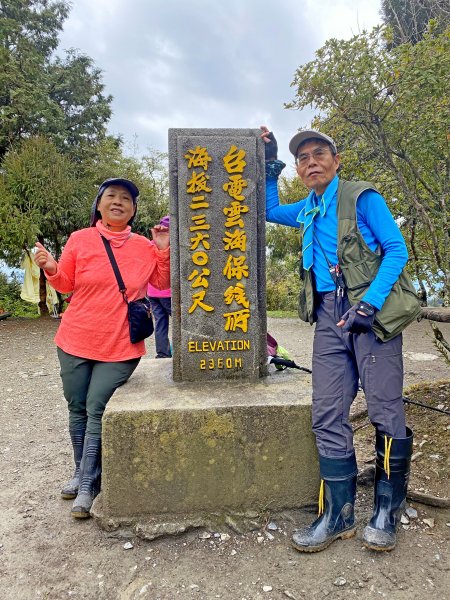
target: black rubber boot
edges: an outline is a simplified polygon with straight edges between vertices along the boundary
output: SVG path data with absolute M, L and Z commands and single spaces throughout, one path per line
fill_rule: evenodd
M 83 455 L 80 466 L 80 482 L 78 494 L 71 509 L 72 516 L 76 518 L 86 518 L 90 517 L 90 511 L 93 501 L 100 491 L 101 479 L 101 439 L 91 438 L 87 435 L 84 442 Z
M 85 434 L 85 428 L 69 430 L 73 451 L 75 466 L 75 470 L 73 476 L 67 484 L 61 489 L 61 497 L 64 499 L 73 499 L 77 496 L 79 484 L 79 477 L 80 465 L 82 457 Z
M 337 539 L 348 539 L 356 534 L 356 523 L 354 515 L 354 506 L 356 493 L 357 467 L 355 455 L 347 458 L 331 458 L 319 456 L 321 479 L 321 496 L 319 500 L 319 516 L 311 526 L 294 532 L 292 542 L 294 548 L 301 552 L 317 552 L 324 549 Z
M 365 528 L 363 534 L 363 544 L 370 549 L 380 551 L 389 551 L 395 548 L 396 542 L 396 532 L 401 515 L 406 503 L 406 497 L 413 443 L 413 431 L 406 427 L 406 438 L 390 438 L 377 432 L 376 439 L 376 462 L 374 496 L 374 513 L 369 523 Z

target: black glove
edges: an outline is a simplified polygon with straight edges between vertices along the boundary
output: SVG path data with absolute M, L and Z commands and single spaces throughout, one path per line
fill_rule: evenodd
M 367 333 L 371 331 L 375 316 L 376 309 L 369 303 L 362 301 L 352 307 L 340 318 L 346 322 L 342 327 L 342 331 L 358 334 Z
M 277 159 L 278 145 L 273 132 L 269 132 L 266 136 L 271 140 L 265 143 L 265 160 L 268 161 Z

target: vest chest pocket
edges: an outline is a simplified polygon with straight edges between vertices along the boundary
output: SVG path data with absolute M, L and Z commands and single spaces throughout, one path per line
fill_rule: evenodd
M 378 268 L 380 260 L 380 256 L 374 253 L 366 247 L 361 237 L 358 233 L 350 233 L 342 237 L 339 247 L 338 255 L 348 290 L 352 290 L 363 289 L 369 286 Z

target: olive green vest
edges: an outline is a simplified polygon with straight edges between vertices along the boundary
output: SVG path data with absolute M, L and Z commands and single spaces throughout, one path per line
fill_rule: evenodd
M 361 299 L 375 277 L 378 271 L 382 258 L 380 252 L 374 252 L 368 247 L 361 234 L 357 225 L 356 210 L 356 202 L 362 192 L 369 189 L 377 191 L 372 184 L 363 181 L 355 182 L 349 182 L 340 180 L 338 188 L 337 210 L 338 222 L 338 259 L 346 281 L 347 293 L 350 302 L 353 306 Z M 381 309 L 376 314 L 373 329 L 379 339 L 386 341 L 396 336 L 409 324 L 421 314 L 421 308 L 414 287 L 407 272 L 403 269 Z M 301 264 L 300 269 L 300 275 L 304 285 L 299 297 L 299 315 L 302 320 L 312 323 L 316 320 L 315 312 L 319 299 L 314 289 L 313 272 L 304 270 Z M 303 237 L 303 226 L 300 232 Z

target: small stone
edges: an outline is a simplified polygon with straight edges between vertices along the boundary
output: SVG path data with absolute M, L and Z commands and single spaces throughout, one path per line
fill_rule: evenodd
M 234 549 L 232 549 L 230 554 L 232 555 L 230 556 L 235 556 L 237 553 L 238 552 Z
M 345 578 L 343 577 L 338 577 L 333 583 L 333 585 L 338 586 L 344 586 L 347 582 Z
M 411 461 L 415 461 L 418 458 L 423 455 L 423 452 L 417 451 L 419 452 L 414 453 L 411 457 Z
M 199 586 L 196 584 L 191 584 L 190 587 L 190 589 L 194 591 L 198 591 L 199 590 Z
M 283 593 L 283 595 L 292 600 L 296 600 L 296 597 L 288 590 L 284 590 Z
M 221 535 L 220 533 L 220 537 L 221 541 L 227 541 L 229 540 L 231 536 L 230 535 L 226 533 L 222 533 Z
M 211 534 L 208 532 L 201 532 L 198 537 L 203 540 L 209 539 L 211 538 Z
M 401 523 L 404 525 L 408 525 L 409 523 L 409 519 L 407 515 L 403 514 L 401 516 Z
M 257 543 L 260 544 L 264 542 L 264 537 L 262 536 L 257 536 Z
M 437 407 L 439 410 L 443 410 L 445 407 L 445 405 L 444 404 L 441 404 L 437 405 Z
M 269 541 L 273 541 L 274 540 L 274 536 L 270 533 L 269 532 L 265 532 L 266 537 Z
M 123 549 L 128 550 L 133 548 L 133 544 L 130 542 L 128 542 L 123 545 Z
M 262 589 L 263 589 L 264 592 L 269 592 L 273 590 L 272 586 L 268 585 L 264 585 Z
M 434 518 L 425 518 L 427 519 L 423 519 L 423 521 L 429 528 L 433 528 L 435 524 L 435 522 Z
M 410 520 L 413 520 L 418 518 L 418 515 L 417 510 L 412 507 L 407 507 L 405 511 L 405 512 L 407 516 Z
M 278 529 L 278 527 L 276 523 L 274 522 L 269 522 L 267 525 L 266 529 L 267 529 L 271 531 L 277 531 Z

